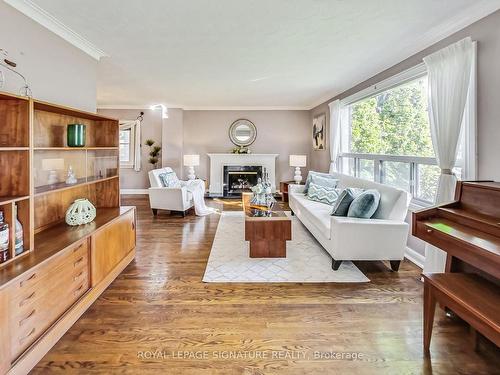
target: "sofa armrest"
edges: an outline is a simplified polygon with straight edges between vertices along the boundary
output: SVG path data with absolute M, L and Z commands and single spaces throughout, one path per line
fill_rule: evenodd
M 409 224 L 403 221 L 376 219 L 364 219 L 356 218 L 331 216 L 331 239 L 334 244 L 335 253 L 334 258 L 340 260 L 399 260 L 403 259 L 406 246 Z
M 288 192 L 289 194 L 296 193 L 303 193 L 305 188 L 305 185 L 291 184 L 289 184 L 288 187 Z

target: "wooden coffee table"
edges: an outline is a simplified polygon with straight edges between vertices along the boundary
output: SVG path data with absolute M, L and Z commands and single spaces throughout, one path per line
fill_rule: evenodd
M 250 205 L 251 193 L 243 193 L 242 198 L 245 215 L 245 240 L 250 241 L 250 258 L 281 258 L 286 257 L 286 241 L 291 239 L 291 221 L 284 211 L 277 206 L 270 211 L 254 208 Z

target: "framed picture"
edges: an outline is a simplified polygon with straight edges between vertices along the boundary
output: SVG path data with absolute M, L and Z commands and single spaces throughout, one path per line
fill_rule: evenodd
M 318 115 L 313 118 L 312 130 L 312 134 L 313 150 L 326 150 L 326 115 L 327 114 L 323 113 Z

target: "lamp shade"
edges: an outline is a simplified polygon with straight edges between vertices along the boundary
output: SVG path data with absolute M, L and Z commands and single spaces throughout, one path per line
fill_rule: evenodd
M 289 162 L 290 166 L 295 167 L 306 167 L 307 156 L 305 155 L 290 155 L 289 158 Z
M 42 159 L 42 170 L 46 171 L 57 170 L 63 170 L 64 168 L 64 159 Z
M 199 166 L 200 162 L 200 156 L 198 155 L 184 155 L 183 159 L 184 165 L 185 166 L 190 166 L 188 167 L 195 166 Z

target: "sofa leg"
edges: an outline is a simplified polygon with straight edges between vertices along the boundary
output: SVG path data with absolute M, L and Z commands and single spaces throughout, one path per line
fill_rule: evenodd
M 291 210 L 291 216 L 295 216 L 295 212 L 294 214 L 293 210 Z
M 390 264 L 392 271 L 397 272 L 399 269 L 401 261 L 392 261 L 391 259 Z
M 158 213 L 158 209 L 153 208 L 152 211 L 152 212 L 154 216 L 157 216 Z
M 336 261 L 336 260 L 332 258 L 332 269 L 335 271 L 337 271 L 339 268 L 342 262 L 340 259 L 340 261 Z
M 186 211 L 181 211 L 181 212 L 183 219 L 186 215 Z

